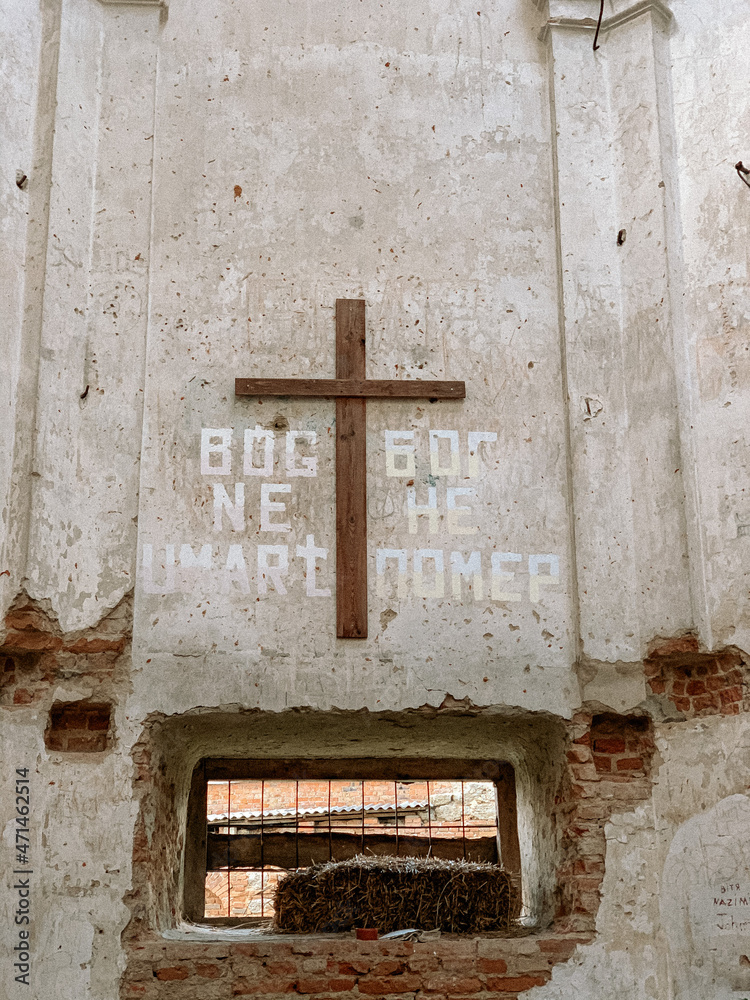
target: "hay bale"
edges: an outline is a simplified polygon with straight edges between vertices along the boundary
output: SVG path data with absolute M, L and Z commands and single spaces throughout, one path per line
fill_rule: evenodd
M 305 933 L 343 931 L 356 927 L 376 927 L 381 934 L 408 927 L 426 930 L 437 929 L 451 933 L 469 933 L 511 930 L 517 895 L 517 884 L 513 877 L 499 865 L 456 860 L 383 856 L 359 856 L 345 861 L 319 864 L 286 875 L 277 885 L 274 898 L 276 930 L 289 933 Z

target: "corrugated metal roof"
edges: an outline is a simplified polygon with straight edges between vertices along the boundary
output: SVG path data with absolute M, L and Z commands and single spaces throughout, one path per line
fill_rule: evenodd
M 296 809 L 292 808 L 284 809 L 267 810 L 262 813 L 263 819 L 325 816 L 330 815 L 350 815 L 362 814 L 362 805 L 344 806 L 319 807 Z M 234 811 L 230 814 L 224 813 L 207 815 L 208 824 L 231 820 L 261 820 L 261 811 Z M 395 805 L 388 803 L 382 804 L 365 804 L 365 813 L 374 814 L 394 814 L 396 810 Z M 428 808 L 428 801 L 399 801 L 398 812 L 416 811 Z

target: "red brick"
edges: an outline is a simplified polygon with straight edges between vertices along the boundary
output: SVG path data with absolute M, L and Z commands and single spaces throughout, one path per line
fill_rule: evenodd
M 684 636 L 665 640 L 656 640 L 649 652 L 649 658 L 670 656 L 678 654 L 697 653 L 699 650 L 697 637 L 693 635 Z
M 563 961 L 567 961 L 572 955 L 577 946 L 590 943 L 590 937 L 585 937 L 567 938 L 552 938 L 538 941 L 540 950 L 543 954 L 551 955 L 551 962 Z
M 437 971 L 441 965 L 436 955 L 414 955 L 408 959 L 408 967 L 411 972 L 419 973 L 432 972 Z
M 233 994 L 243 996 L 293 992 L 295 988 L 295 983 L 293 979 L 285 978 L 268 978 L 266 979 L 250 981 L 246 979 L 240 979 L 236 980 L 233 986 Z
M 722 705 L 721 712 L 722 715 L 740 715 L 740 705 L 737 703 L 731 703 L 733 704 Z
M 543 985 L 549 980 L 549 975 L 542 974 L 538 975 L 526 975 L 513 977 L 495 978 L 487 978 L 487 990 L 501 992 L 522 992 L 530 989 L 534 987 Z
M 463 976 L 474 973 L 474 968 L 476 959 L 444 958 L 440 955 L 440 971 L 452 974 L 460 974 Z
M 422 985 L 422 977 L 411 974 L 386 978 L 366 977 L 360 978 L 357 984 L 359 992 L 372 996 L 377 996 L 404 993 L 420 989 Z
M 578 898 L 579 904 L 577 911 L 593 915 L 595 915 L 598 911 L 599 906 L 601 899 L 599 892 L 581 892 Z
M 693 679 L 687 683 L 686 692 L 690 697 L 703 694 L 707 691 L 706 690 L 705 682 Z
M 356 978 L 302 978 L 297 983 L 297 991 L 301 994 L 331 994 L 352 991 L 357 982 Z
M 580 764 L 571 764 L 571 770 L 576 780 L 581 781 L 593 781 L 597 780 L 598 774 L 598 768 L 592 763 L 584 763 Z
M 57 704 L 52 707 L 50 714 L 51 726 L 55 729 L 80 730 L 86 731 L 91 713 L 85 703 L 76 702 L 69 704 Z
M 690 700 L 687 698 L 682 697 L 678 698 L 673 699 L 675 706 L 679 712 L 689 712 L 691 708 Z
M 600 755 L 594 755 L 593 759 L 597 772 L 607 772 L 611 771 L 611 767 L 612 761 L 611 757 L 599 754 Z
M 13 698 L 13 703 L 17 705 L 22 704 L 32 704 L 34 700 L 34 694 L 26 689 L 20 688 L 14 691 Z
M 334 942 L 330 940 L 310 939 L 295 941 L 291 946 L 291 952 L 294 954 L 300 954 L 309 956 L 322 955 L 328 956 L 332 953 Z M 240 948 L 257 949 L 259 945 L 249 944 L 247 945 L 236 945 L 237 951 L 242 954 L 259 954 L 257 950 L 249 950 L 241 951 Z M 367 953 L 372 953 L 372 948 L 367 949 L 368 942 L 357 942 L 358 946 L 357 951 L 363 951 Z M 355 942 L 348 942 L 353 945 Z
M 478 970 L 483 973 L 497 973 L 502 974 L 507 972 L 507 963 L 502 959 L 494 959 L 480 958 L 478 962 Z
M 462 977 L 437 974 L 425 976 L 421 987 L 432 994 L 438 992 L 453 996 L 458 993 L 469 994 L 480 992 L 483 988 L 482 981 L 476 977 Z
M 403 941 L 378 941 L 370 943 L 376 946 L 373 950 L 373 954 L 379 954 L 392 957 L 405 957 L 414 953 L 415 949 L 415 942 Z M 364 942 L 356 942 L 361 946 Z
M 98 752 L 106 749 L 106 734 L 79 734 L 74 732 L 68 734 L 67 746 L 68 752 Z
M 441 960 L 452 958 L 464 959 L 470 962 L 474 962 L 477 952 L 477 939 L 472 939 L 442 939 L 438 945 L 428 942 L 420 943 L 413 949 L 415 953 L 432 954 L 438 949 Z
M 175 967 L 167 967 L 156 970 L 156 978 L 161 981 L 166 981 L 183 980 L 189 977 L 189 970 L 183 966 L 177 966 Z
M 632 757 L 630 758 L 623 758 L 616 761 L 616 764 L 618 771 L 631 771 L 644 769 L 644 763 L 641 757 Z
M 589 746 L 591 742 L 591 736 L 589 732 L 587 732 L 581 736 L 573 740 L 573 744 Z
M 738 703 L 742 701 L 743 693 L 741 686 L 735 686 L 726 689 L 718 694 L 723 705 L 724 704 L 728 704 L 734 702 Z
M 590 761 L 591 757 L 590 751 L 587 747 L 581 746 L 573 746 L 567 753 L 567 760 L 572 763 L 584 763 Z
M 329 959 L 327 965 L 327 971 L 341 975 L 352 975 L 356 976 L 369 972 L 372 964 L 370 960 L 365 958 L 360 959 L 354 958 L 350 961 L 346 962 L 337 962 L 333 959 Z
M 71 644 L 64 647 L 65 651 L 78 654 L 96 653 L 110 651 L 121 652 L 125 647 L 127 640 L 124 636 L 117 639 L 92 638 L 88 639 L 82 638 L 77 640 Z
M 328 972 L 336 972 L 335 963 L 332 967 L 323 956 L 312 958 L 303 958 L 299 964 L 299 967 L 302 972 L 307 973 L 324 974 Z
M 9 628 L 3 644 L 9 651 L 37 652 L 58 650 L 62 645 L 62 640 L 58 637 L 43 633 L 28 631 L 19 631 Z
M 578 877 L 576 880 L 576 884 L 579 890 L 583 892 L 598 892 L 601 885 L 601 878 L 597 877 Z
M 594 751 L 597 753 L 603 753 L 607 754 L 624 752 L 626 748 L 625 741 L 622 737 L 595 737 L 594 742 Z
M 709 694 L 703 694 L 694 698 L 692 702 L 693 708 L 696 712 L 705 711 L 712 709 L 718 711 L 719 707 L 718 701 L 715 695 Z
M 222 972 L 221 968 L 215 964 L 201 964 L 195 963 L 195 970 L 197 975 L 203 978 L 209 978 L 213 979 L 221 977 Z
M 666 687 L 666 680 L 663 678 L 653 678 L 649 680 L 649 684 L 651 691 L 655 694 L 661 694 L 665 693 Z
M 371 970 L 374 975 L 385 975 L 400 974 L 405 971 L 405 963 L 396 959 L 390 959 L 381 961 L 374 965 Z
M 244 942 L 231 945 L 231 953 L 245 957 L 278 958 L 282 956 L 288 956 L 293 949 L 290 944 L 278 942 Z M 326 953 L 331 949 L 326 946 Z M 321 942 L 314 942 L 317 946 Z
M 290 975 L 294 976 L 298 970 L 296 963 L 289 961 L 269 961 L 264 964 L 266 972 L 270 975 L 277 976 Z
M 106 711 L 92 712 L 88 720 L 88 728 L 93 731 L 108 730 L 110 723 L 110 715 L 109 710 Z

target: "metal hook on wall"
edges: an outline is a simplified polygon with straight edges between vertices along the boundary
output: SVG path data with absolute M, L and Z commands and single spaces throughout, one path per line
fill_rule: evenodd
M 596 50 L 601 47 L 597 44 L 602 23 L 604 10 L 604 0 L 600 0 L 600 9 L 597 26 L 594 39 L 593 46 L 593 51 L 597 51 Z
M 750 181 L 747 180 L 747 176 L 750 176 L 750 169 L 746 168 L 740 159 L 735 165 L 735 169 L 738 175 L 745 185 L 746 184 L 750 188 Z

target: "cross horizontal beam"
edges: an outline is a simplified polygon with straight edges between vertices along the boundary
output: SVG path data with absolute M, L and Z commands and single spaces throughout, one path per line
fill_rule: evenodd
M 368 633 L 367 586 L 366 483 L 366 399 L 463 399 L 466 395 L 465 383 L 461 381 L 392 379 L 368 380 L 365 376 L 365 301 L 358 299 L 336 299 L 336 379 L 298 378 L 235 378 L 235 395 L 240 396 L 327 397 L 336 399 L 336 509 L 337 635 L 341 638 L 366 638 Z
M 271 378 L 235 378 L 235 395 L 261 396 L 265 395 L 338 398 L 347 397 L 393 398 L 463 399 L 466 395 L 465 383 L 461 381 L 423 380 L 416 381 L 401 380 L 337 379 Z

